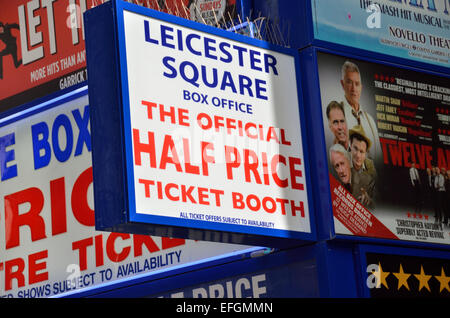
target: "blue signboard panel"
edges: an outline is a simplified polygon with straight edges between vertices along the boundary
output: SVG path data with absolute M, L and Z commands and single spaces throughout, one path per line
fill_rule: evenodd
M 206 263 L 191 264 L 182 268 L 149 275 L 141 275 L 125 281 L 118 281 L 95 288 L 86 289 L 78 294 L 66 294 L 67 297 L 140 297 L 172 299 L 177 298 L 273 298 L 290 298 L 345 297 L 352 298 L 361 296 L 359 286 L 359 266 L 358 245 L 353 242 L 348 243 L 336 242 L 321 242 L 285 250 L 271 249 L 256 249 L 218 260 L 210 260 Z M 178 302 L 169 302 L 173 304 L 181 304 L 184 300 Z
M 182 271 L 175 270 L 159 274 L 145 275 L 122 282 L 117 282 L 97 288 L 92 288 L 76 295 L 65 295 L 69 297 L 132 297 L 161 298 L 282 298 L 309 297 L 318 297 L 325 294 L 328 290 L 325 281 L 320 278 L 324 273 L 323 254 L 324 249 L 316 246 L 304 246 L 285 251 L 273 249 L 261 249 L 224 258 L 220 262 L 212 260 L 206 263 L 188 266 L 184 267 Z M 353 284 L 349 284 L 348 289 L 354 288 Z
M 411 1 L 396 1 L 389 0 L 373 1 L 363 0 L 359 1 L 347 0 L 331 1 L 311 0 L 314 36 L 315 39 L 322 40 L 362 49 L 368 49 L 372 51 L 445 67 L 450 67 L 450 18 L 449 14 L 450 4 L 447 0 Z
M 263 42 L 120 1 L 113 1 L 85 13 L 87 57 L 93 145 L 94 193 L 96 205 L 96 225 L 98 229 L 162 235 L 247 244 L 271 244 L 270 240 L 285 243 L 285 239 L 312 241 L 315 237 L 315 223 L 309 183 L 309 159 L 302 140 L 306 134 L 299 79 L 299 60 L 297 51 L 273 46 Z
M 349 0 L 342 0 L 330 1 L 324 0 L 290 1 L 268 0 L 268 1 L 253 1 L 253 12 L 260 16 L 265 17 L 268 22 L 277 33 L 277 38 L 280 38 L 291 47 L 301 49 L 312 45 L 318 47 L 338 50 L 386 60 L 399 59 L 406 63 L 431 70 L 447 72 L 450 66 L 449 25 L 450 17 L 449 13 L 450 5 L 447 0 L 413 1 L 382 0 L 378 1 L 364 0 L 359 1 Z

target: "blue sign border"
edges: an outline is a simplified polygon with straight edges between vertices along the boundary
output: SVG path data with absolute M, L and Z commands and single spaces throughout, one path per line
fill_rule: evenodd
M 168 235 L 194 239 L 217 240 L 222 242 L 257 245 L 287 246 L 289 239 L 294 246 L 304 241 L 310 242 L 316 240 L 315 206 L 312 196 L 309 174 L 310 164 L 305 142 L 303 141 L 303 152 L 306 186 L 308 190 L 309 217 L 311 233 L 200 221 L 150 215 L 143 215 L 136 212 L 134 197 L 133 166 L 127 163 L 133 162 L 133 158 L 131 134 L 125 133 L 131 131 L 124 29 L 124 11 L 128 11 L 193 29 L 258 47 L 271 50 L 294 57 L 297 74 L 297 90 L 301 130 L 304 140 L 307 134 L 300 81 L 300 58 L 296 50 L 276 46 L 269 43 L 184 19 L 119 0 L 115 0 L 85 12 L 85 27 L 89 90 L 91 109 L 91 123 L 93 147 L 94 192 L 96 216 L 96 228 L 100 230 L 108 230 L 116 232 L 129 232 L 164 236 Z M 96 149 L 100 146 L 113 154 L 110 159 Z M 109 170 L 119 168 L 116 176 L 112 176 Z M 115 136 L 115 149 L 104 143 L 112 143 Z M 111 63 L 109 68 L 101 63 Z M 106 130 L 112 134 L 108 139 Z M 106 185 L 104 183 L 115 183 L 116 185 Z M 108 26 L 105 20 L 113 24 Z M 105 36 L 98 35 L 105 31 Z M 102 53 L 98 47 L 102 47 Z
M 9 110 L 0 113 L 0 127 L 6 126 L 15 122 L 59 105 L 70 101 L 87 94 L 87 82 L 83 82 L 78 84 L 54 93 L 47 95 L 46 96 L 24 104 Z
M 448 18 L 448 12 L 447 5 L 442 2 L 437 5 L 433 3 L 434 10 L 422 4 L 427 1 L 394 1 L 384 0 L 376 2 L 372 1 L 367 3 L 348 0 L 338 0 L 328 4 L 315 0 L 309 0 L 308 4 L 311 14 L 312 36 L 317 43 L 324 42 L 331 42 L 349 47 L 362 48 L 369 47 L 372 51 L 395 57 L 400 57 L 429 66 L 450 69 L 450 64 L 418 57 L 411 55 L 402 47 L 394 47 L 380 44 L 381 38 L 390 36 L 389 27 L 402 28 L 411 32 L 443 37 L 448 30 L 445 26 L 440 29 L 432 23 L 421 23 L 410 17 L 417 14 L 421 18 L 426 16 L 431 17 L 435 20 Z M 372 4 L 379 4 L 382 8 L 382 12 L 378 11 L 378 25 L 369 26 L 367 20 L 375 13 L 375 8 L 367 8 Z M 430 46 L 428 43 L 413 41 L 404 37 L 395 37 L 393 39 L 408 40 L 406 44 Z M 400 11 L 410 14 L 409 18 L 403 17 Z M 388 10 L 394 10 L 393 14 L 387 14 Z M 333 19 L 329 20 L 331 15 Z

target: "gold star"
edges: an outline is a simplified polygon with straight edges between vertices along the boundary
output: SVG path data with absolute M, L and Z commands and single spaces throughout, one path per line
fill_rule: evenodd
M 450 292 L 450 288 L 449 285 L 450 277 L 446 275 L 443 268 L 441 268 L 441 276 L 434 276 L 440 283 L 440 293 L 445 287 L 446 290 Z
M 400 264 L 400 268 L 398 273 L 392 273 L 397 277 L 398 281 L 398 289 L 399 291 L 402 286 L 405 286 L 407 290 L 411 290 L 410 289 L 408 285 L 407 280 L 411 274 L 404 273 L 402 266 L 402 264 Z
M 377 283 L 376 288 L 379 288 L 382 283 L 387 289 L 389 289 L 388 285 L 386 281 L 386 277 L 391 273 L 389 272 L 383 272 L 381 265 L 381 263 L 379 263 L 378 266 L 378 271 L 374 272 L 374 274 L 377 279 Z
M 419 281 L 420 282 L 419 287 L 419 291 L 424 287 L 426 287 L 427 290 L 431 292 L 430 288 L 428 284 L 428 280 L 433 276 L 431 275 L 427 275 L 424 273 L 423 266 L 421 266 L 421 270 L 420 274 L 414 274 Z

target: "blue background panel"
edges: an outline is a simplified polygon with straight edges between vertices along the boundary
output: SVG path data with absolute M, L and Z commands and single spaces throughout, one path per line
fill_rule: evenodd
M 119 71 L 118 59 L 116 45 L 116 34 L 112 12 L 112 3 L 107 3 L 87 11 L 84 16 L 85 21 L 86 45 L 88 76 L 89 100 L 91 106 L 90 113 L 91 128 L 95 126 L 95 134 L 92 132 L 92 149 L 102 149 L 102 151 L 92 151 L 93 172 L 95 183 L 94 188 L 96 227 L 99 229 L 112 228 L 113 225 L 125 223 L 127 219 L 125 213 L 111 213 L 111 211 L 126 211 L 125 179 L 123 165 L 124 165 L 121 122 L 121 113 L 117 102 L 120 98 L 120 81 L 118 77 Z M 111 145 L 115 142 L 117 146 Z
M 352 298 L 363 296 L 360 280 L 363 274 L 360 270 L 360 262 L 358 244 L 351 242 L 322 242 L 306 246 L 283 250 L 269 249 L 254 250 L 248 253 L 240 253 L 227 259 L 213 260 L 204 263 L 185 266 L 178 269 L 151 274 L 86 290 L 66 297 L 86 297 L 91 298 L 118 297 L 205 298 L 243 298 L 247 297 L 274 298 Z
M 184 274 L 173 271 L 164 275 L 151 275 L 103 287 L 80 293 L 76 297 L 156 297 L 169 298 L 173 297 L 198 298 L 206 297 L 212 298 L 221 296 L 227 298 L 240 298 L 251 297 L 270 298 L 319 297 L 321 292 L 320 288 L 318 254 L 322 252 L 314 246 L 307 246 L 285 251 L 276 250 L 269 254 L 265 254 L 258 251 L 237 256 L 228 263 L 220 264 L 211 263 L 204 267 L 194 265 L 183 269 Z

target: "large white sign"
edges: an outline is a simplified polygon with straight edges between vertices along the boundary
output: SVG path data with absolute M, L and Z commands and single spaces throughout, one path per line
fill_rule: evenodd
M 176 266 L 235 251 L 243 250 L 249 247 L 140 235 L 94 231 L 93 191 L 88 96 L 81 91 L 78 97 L 40 107 L 51 107 L 32 115 L 0 120 L 0 167 L 1 171 L 0 194 L 0 297 L 50 297 L 148 273 L 168 269 Z
M 300 120 L 295 58 L 291 55 L 211 34 L 211 27 L 204 32 L 124 10 L 123 14 L 126 60 L 124 91 L 125 133 L 129 139 L 127 160 L 129 184 L 133 190 L 130 203 L 135 204 L 135 220 L 166 222 L 183 226 L 194 224 L 201 228 L 209 228 L 213 225 L 220 229 L 242 231 L 243 227 L 254 234 L 281 233 L 311 233 L 305 165 Z

